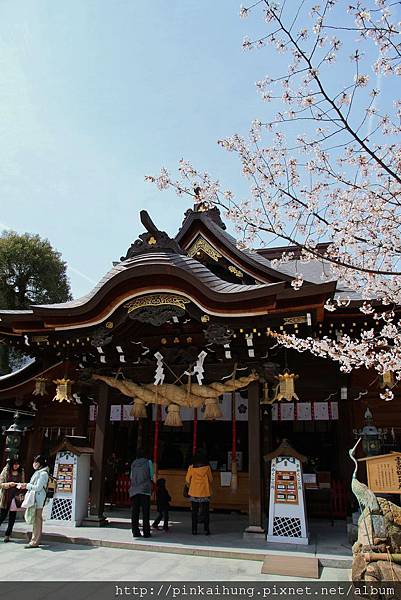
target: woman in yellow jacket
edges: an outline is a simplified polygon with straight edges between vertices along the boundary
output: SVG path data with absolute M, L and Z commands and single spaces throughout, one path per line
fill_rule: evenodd
M 211 486 L 213 479 L 211 469 L 205 457 L 200 453 L 196 453 L 193 458 L 193 464 L 189 466 L 186 476 L 186 484 L 188 487 L 188 494 L 191 501 L 192 513 L 192 534 L 196 536 L 198 521 L 203 521 L 205 534 L 210 536 L 209 521 L 209 505 L 211 493 Z

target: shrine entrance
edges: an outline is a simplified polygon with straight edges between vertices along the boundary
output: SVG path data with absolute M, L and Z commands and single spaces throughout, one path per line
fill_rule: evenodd
M 127 473 L 137 448 L 144 447 L 154 462 L 159 476 L 165 476 L 175 506 L 180 509 L 186 504 L 181 494 L 185 473 L 195 449 L 204 447 L 213 468 L 214 484 L 213 502 L 216 509 L 247 513 L 247 534 L 263 535 L 267 494 L 267 479 L 263 456 L 274 448 L 276 438 L 288 435 L 296 448 L 312 458 L 319 456 L 325 468 L 332 449 L 323 445 L 337 438 L 338 448 L 350 447 L 344 436 L 349 434 L 351 422 L 338 410 L 341 427 L 335 429 L 333 400 L 329 428 L 321 431 L 317 405 L 339 391 L 339 372 L 335 363 L 290 350 L 285 357 L 277 340 L 280 331 L 296 331 L 300 337 L 319 335 L 325 319 L 324 305 L 335 294 L 336 282 L 307 282 L 294 294 L 292 275 L 276 270 L 266 258 L 239 250 L 216 209 L 204 212 L 188 210 L 183 225 L 174 239 L 158 229 L 144 210 L 140 216 L 145 230 L 88 296 L 59 305 L 34 306 L 25 312 L 0 311 L 2 342 L 20 350 L 27 349 L 35 361 L 0 384 L 0 396 L 7 402 L 29 407 L 34 393 L 34 426 L 26 446 L 27 466 L 33 455 L 41 451 L 46 434 L 70 429 L 77 435 L 88 435 L 93 450 L 90 519 L 92 525 L 104 524 L 104 500 L 127 501 Z M 293 406 L 293 421 L 290 432 L 283 416 Z M 307 422 L 308 404 L 314 403 L 312 423 Z M 325 483 L 320 475 L 317 485 L 322 490 Z M 342 469 L 341 453 L 337 453 L 339 468 Z
M 105 497 L 106 507 L 112 504 L 118 507 L 129 506 L 128 490 L 130 466 L 138 447 L 145 447 L 150 458 L 157 464 L 157 475 L 166 479 L 169 492 L 172 497 L 172 506 L 176 508 L 188 508 L 189 503 L 182 493 L 187 468 L 191 463 L 194 450 L 201 449 L 206 454 L 213 472 L 214 482 L 211 506 L 212 510 L 234 511 L 245 514 L 249 511 L 249 450 L 248 427 L 248 394 L 246 390 L 236 393 L 235 404 L 235 419 L 233 423 L 232 414 L 233 401 L 231 393 L 224 395 L 219 402 L 221 417 L 215 420 L 205 420 L 204 411 L 199 410 L 196 415 L 194 409 L 185 409 L 181 411 L 182 427 L 170 427 L 165 425 L 166 411 L 162 407 L 160 411 L 158 428 L 155 420 L 156 414 L 155 407 L 149 407 L 147 418 L 136 419 L 129 414 L 131 405 L 127 404 L 119 405 L 111 403 L 110 412 L 109 433 L 107 437 L 106 461 L 104 470 L 106 481 Z M 235 433 L 234 450 L 237 464 L 236 481 L 232 484 L 233 426 Z M 90 423 L 91 439 L 95 437 L 95 419 Z M 155 430 L 158 429 L 156 445 L 155 443 Z M 95 411 L 91 410 L 91 417 L 95 418 Z

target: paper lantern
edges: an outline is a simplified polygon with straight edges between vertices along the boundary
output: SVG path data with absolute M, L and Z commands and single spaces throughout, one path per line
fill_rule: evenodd
M 35 387 L 33 393 L 32 391 L 32 395 L 38 396 L 42 396 L 47 395 L 46 385 L 47 381 L 47 379 L 45 378 L 39 377 L 35 379 Z
M 294 382 L 299 376 L 292 373 L 291 374 L 287 368 L 283 373 L 278 375 L 276 378 L 279 382 L 279 386 L 278 393 L 276 398 L 278 401 L 285 400 L 290 401 L 294 399 L 299 400 L 298 396 L 296 395 L 294 386 Z
M 71 404 L 74 400 L 72 396 L 72 384 L 74 383 L 72 380 L 63 378 L 64 379 L 53 380 L 56 385 L 56 394 L 53 400 L 56 401 L 61 402 L 65 401 Z

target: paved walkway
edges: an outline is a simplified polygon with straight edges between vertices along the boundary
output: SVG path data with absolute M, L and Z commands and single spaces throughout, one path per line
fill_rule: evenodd
M 261 575 L 262 561 L 218 558 L 212 559 L 200 556 L 180 556 L 168 553 L 162 554 L 86 545 L 71 545 L 55 543 L 44 544 L 37 550 L 24 550 L 24 540 L 17 540 L 6 544 L 0 543 L 0 581 L 161 581 L 286 581 L 301 581 L 301 578 L 288 578 L 275 576 Z M 322 568 L 319 580 L 330 581 L 349 581 L 349 571 L 345 569 Z
M 173 511 L 170 516 L 170 532 L 160 531 L 152 532 L 152 539 L 133 540 L 128 511 L 115 510 L 109 513 L 109 526 L 101 528 L 85 527 L 75 528 L 63 525 L 46 523 L 44 527 L 45 534 L 44 541 L 50 542 L 52 547 L 58 547 L 63 542 L 81 547 L 88 546 L 93 549 L 95 547 L 117 549 L 129 552 L 133 550 L 147 556 L 147 560 L 152 560 L 148 553 L 175 555 L 180 554 L 180 565 L 185 557 L 214 558 L 211 564 L 215 565 L 215 560 L 225 559 L 260 563 L 266 554 L 313 556 L 318 557 L 322 567 L 348 569 L 351 565 L 351 547 L 346 538 L 345 522 L 335 522 L 333 527 L 329 521 L 311 522 L 311 542 L 308 546 L 266 543 L 265 539 L 243 539 L 243 532 L 247 524 L 247 517 L 239 514 L 211 513 L 211 536 L 204 536 L 201 532 L 197 537 L 191 535 L 190 513 L 186 511 Z M 29 529 L 25 522 L 20 521 L 15 524 L 15 535 L 22 538 Z

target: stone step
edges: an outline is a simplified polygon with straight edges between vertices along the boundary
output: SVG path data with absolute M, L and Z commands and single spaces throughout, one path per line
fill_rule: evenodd
M 295 551 L 273 550 L 265 548 L 258 549 L 236 548 L 227 548 L 209 545 L 203 546 L 184 544 L 164 543 L 157 540 L 146 540 L 141 541 L 135 540 L 130 542 L 68 535 L 61 533 L 43 533 L 42 542 L 47 542 L 94 546 L 144 551 L 216 558 L 239 559 L 263 562 L 267 554 L 278 556 L 284 560 L 304 556 L 304 554 Z M 352 558 L 346 555 L 316 554 L 311 553 L 310 556 L 318 559 L 321 567 L 348 569 L 352 567 Z M 26 539 L 28 534 L 22 531 L 14 531 L 12 536 L 21 539 Z

